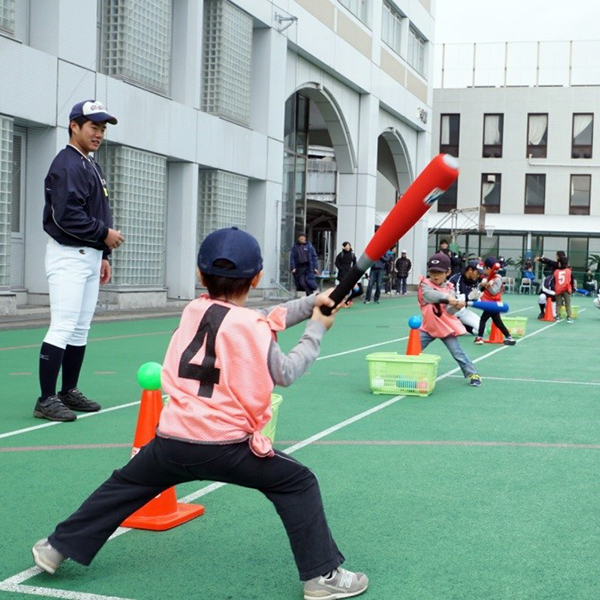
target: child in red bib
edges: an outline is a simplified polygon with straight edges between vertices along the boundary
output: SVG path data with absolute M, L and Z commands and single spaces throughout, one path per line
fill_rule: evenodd
M 568 264 L 568 260 L 565 254 L 557 257 L 557 267 L 554 272 L 554 276 L 556 300 L 556 316 L 557 320 L 561 320 L 561 307 L 564 305 L 566 313 L 566 319 L 567 323 L 573 323 L 571 308 L 571 295 L 573 292 L 573 285 L 572 272 Z
M 500 275 L 494 272 L 498 262 L 495 257 L 487 257 L 484 262 L 484 278 L 479 287 L 483 290 L 482 301 L 499 302 L 501 300 L 504 284 Z M 511 337 L 510 333 L 503 322 L 500 313 L 495 313 L 484 310 L 481 314 L 478 334 L 474 342 L 476 344 L 484 344 L 483 336 L 487 321 L 491 318 L 493 323 L 495 324 L 504 336 L 504 345 L 514 346 L 517 342 Z
M 458 336 L 466 334 L 466 329 L 453 313 L 464 307 L 465 303 L 456 299 L 453 285 L 445 280 L 451 272 L 451 260 L 445 253 L 440 252 L 432 256 L 427 263 L 429 278 L 421 276 L 419 280 L 418 291 L 418 301 L 422 312 L 423 318 L 420 334 L 421 344 L 423 350 L 435 339 L 441 339 L 459 365 L 464 376 L 469 379 L 470 386 L 477 387 L 481 386 L 481 379 L 476 369 L 462 348 L 458 340 Z
M 304 599 L 345 598 L 357 596 L 367 589 L 369 579 L 362 573 L 354 573 L 341 568 L 344 558 L 333 539 L 326 520 L 317 478 L 309 469 L 288 455 L 272 448 L 271 440 L 259 433 L 271 417 L 270 398 L 274 385 L 287 386 L 303 374 L 318 356 L 321 339 L 333 323 L 333 316 L 324 316 L 319 308 L 335 304 L 326 294 L 312 295 L 258 312 L 244 307 L 250 289 L 257 286 L 262 274 L 262 257 L 258 243 L 251 235 L 235 228 L 214 231 L 202 242 L 198 258 L 199 276 L 209 292 L 190 303 L 183 312 L 179 327 L 172 336 L 165 358 L 162 378 L 163 390 L 170 395 L 170 401 L 161 414 L 156 437 L 94 492 L 71 517 L 59 524 L 49 537 L 36 543 L 32 550 L 36 565 L 52 575 L 66 557 L 87 566 L 111 535 L 127 517 L 164 490 L 177 484 L 195 480 L 224 482 L 258 490 L 273 503 L 285 527 L 304 588 Z M 285 355 L 276 342 L 276 332 L 309 319 L 298 345 Z M 274 589 L 271 598 L 282 595 Z

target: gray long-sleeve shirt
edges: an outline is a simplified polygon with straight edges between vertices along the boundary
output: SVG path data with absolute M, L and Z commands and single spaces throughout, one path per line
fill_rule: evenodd
M 268 368 L 275 385 L 287 387 L 304 374 L 317 357 L 319 353 L 321 340 L 326 331 L 325 326 L 320 322 L 311 320 L 306 325 L 304 332 L 296 346 L 286 355 L 281 349 L 276 341 L 272 341 L 268 354 Z M 285 328 L 291 327 L 311 317 L 315 305 L 316 295 L 310 295 L 286 303 L 282 305 L 287 310 Z M 267 316 L 273 307 L 259 310 L 261 314 Z

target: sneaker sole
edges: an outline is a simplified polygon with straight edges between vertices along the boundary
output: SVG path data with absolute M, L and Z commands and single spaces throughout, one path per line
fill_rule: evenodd
M 368 583 L 364 588 L 358 591 L 349 593 L 341 592 L 336 592 L 329 594 L 325 596 L 321 595 L 310 595 L 304 594 L 304 600 L 340 600 L 345 598 L 349 598 L 358 596 L 364 593 L 368 588 Z
M 78 416 L 74 415 L 72 418 L 61 418 L 49 416 L 40 411 L 36 410 L 34 410 L 33 415 L 34 417 L 39 418 L 48 419 L 46 420 L 61 422 L 71 422 L 76 420 Z
M 97 407 L 99 408 L 78 407 L 71 406 L 67 404 L 63 401 L 61 400 L 65 406 L 66 407 L 70 410 L 72 411 L 83 412 L 97 412 L 101 410 L 101 406 Z
M 31 550 L 35 564 L 41 569 L 49 574 L 54 575 L 58 567 L 44 561 L 34 546 Z

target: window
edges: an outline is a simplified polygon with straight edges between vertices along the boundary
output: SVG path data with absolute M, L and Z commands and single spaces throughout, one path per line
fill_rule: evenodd
M 9 286 L 11 271 L 11 223 L 13 167 L 13 119 L 6 117 L 0 116 L 0 288 Z
M 445 114 L 441 115 L 440 132 L 440 152 L 450 154 L 455 157 L 459 156 L 460 119 L 460 114 Z
M 248 178 L 239 175 L 217 170 L 201 170 L 200 175 L 198 201 L 198 247 L 208 234 L 217 229 L 227 227 L 236 226 L 242 229 L 246 230 L 246 211 L 248 192 Z
M 438 212 L 449 212 L 449 211 L 457 208 L 457 186 L 458 182 L 456 180 L 439 198 L 437 202 L 437 208 Z
M 503 130 L 503 114 L 485 114 L 484 119 L 483 150 L 483 157 L 486 158 L 492 157 L 497 158 L 502 158 Z
M 590 215 L 591 180 L 591 175 L 572 175 L 571 178 L 569 215 Z
M 0 31 L 7 32 L 14 35 L 15 29 L 15 0 L 0 0 Z
M 501 182 L 501 174 L 482 174 L 481 197 L 481 204 L 485 209 L 486 213 L 500 213 Z
M 425 53 L 427 41 L 418 31 L 411 26 L 409 30 L 408 57 L 408 63 L 421 75 L 425 78 Z
M 592 158 L 593 134 L 593 114 L 573 114 L 573 121 L 572 152 L 572 158 Z
M 339 2 L 349 10 L 356 16 L 364 23 L 367 23 L 367 0 L 339 0 Z
M 166 157 L 124 146 L 103 144 L 97 153 L 97 160 L 103 169 L 107 182 L 115 222 L 127 233 L 127 243 L 113 255 L 113 283 L 120 285 L 152 285 L 163 286 L 165 281 L 165 234 L 167 187 L 167 162 Z
M 253 21 L 251 17 L 226 0 L 206 0 L 204 7 L 204 68 L 202 102 L 202 110 L 228 119 L 240 124 L 248 126 L 250 121 L 250 106 Z
M 545 206 L 545 194 L 546 174 L 528 174 L 526 177 L 525 202 L 525 214 L 544 214 Z
M 403 16 L 388 3 L 384 2 L 383 6 L 382 25 L 382 38 L 385 43 L 394 50 L 397 54 L 401 54 L 401 32 Z
M 528 122 L 527 155 L 528 157 L 537 158 L 547 158 L 547 152 L 548 120 L 548 114 L 528 114 Z
M 18 235 L 23 234 L 23 213 L 22 209 L 23 203 L 23 199 L 25 155 L 24 156 L 25 146 L 25 135 L 24 131 L 15 131 L 13 137 L 12 168 L 12 189 L 11 212 L 11 233 Z
M 101 70 L 108 75 L 163 94 L 168 94 L 170 85 L 172 12 L 172 0 L 103 0 Z

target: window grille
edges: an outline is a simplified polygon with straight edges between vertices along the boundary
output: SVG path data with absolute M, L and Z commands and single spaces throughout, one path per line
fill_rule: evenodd
M 249 125 L 250 117 L 250 102 L 253 22 L 251 17 L 225 0 L 206 0 L 204 16 L 204 67 L 202 105 L 202 111 L 224 117 L 244 125 Z
M 125 80 L 164 94 L 169 92 L 170 80 L 172 13 L 172 0 L 104 0 L 102 24 L 102 49 L 101 70 L 108 75 Z
M 198 247 L 208 234 L 217 229 L 234 226 L 246 230 L 246 209 L 248 193 L 248 179 L 242 176 L 218 170 L 204 170 L 200 172 L 198 203 Z
M 395 10 L 391 5 L 384 1 L 383 7 L 382 22 L 382 38 L 384 42 L 394 50 L 397 54 L 401 55 L 401 41 L 402 15 Z
M 367 14 L 367 0 L 339 0 L 342 5 L 344 6 L 360 19 L 362 22 L 366 23 L 368 15 Z
M 23 139 L 22 135 L 13 135 L 12 170 L 11 176 L 12 178 L 11 203 L 11 232 L 16 234 L 21 233 L 21 214 L 22 192 L 21 188 L 23 161 L 22 159 Z
M 408 57 L 408 62 L 420 75 L 425 76 L 425 48 L 428 41 L 422 36 L 412 27 L 409 27 L 409 34 Z
M 112 282 L 119 285 L 164 285 L 165 277 L 165 232 L 167 189 L 167 161 L 165 157 L 124 146 L 106 145 L 99 150 L 97 159 L 104 171 L 109 191 L 109 198 L 113 214 L 114 227 L 122 231 L 127 241 L 112 255 L 113 273 Z
M 11 230 L 12 181 L 13 128 L 13 120 L 6 117 L 0 117 L 0 286 L 10 286 Z
M 14 35 L 15 27 L 15 0 L 0 0 L 0 29 L 8 32 Z

